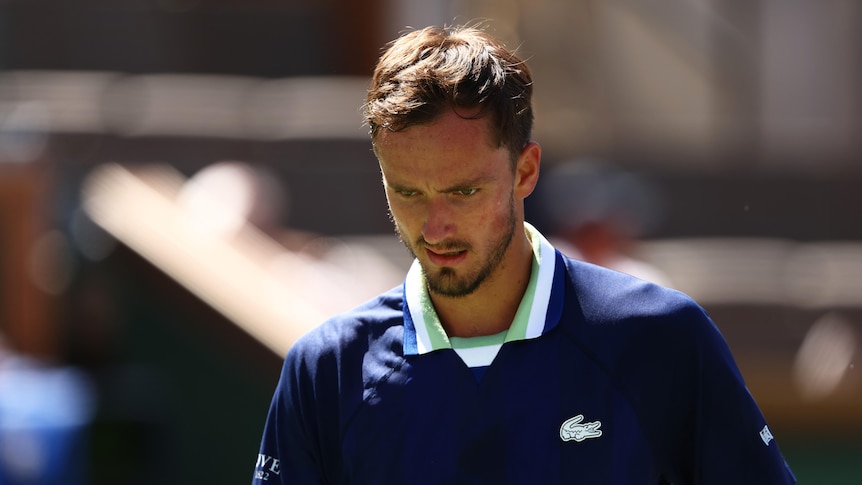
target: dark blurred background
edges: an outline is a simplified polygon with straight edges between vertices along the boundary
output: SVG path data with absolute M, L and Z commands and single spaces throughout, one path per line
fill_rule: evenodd
M 376 163 L 359 114 L 366 84 L 381 47 L 405 28 L 484 19 L 489 29 L 529 60 L 535 78 L 536 138 L 543 146 L 543 179 L 528 203 L 528 219 L 573 255 L 652 278 L 690 294 L 706 308 L 727 338 L 752 391 L 801 483 L 846 484 L 862 482 L 862 379 L 858 366 L 862 325 L 862 89 L 862 3 L 851 0 L 365 0 L 1 0 L 0 5 L 0 483 L 249 483 L 263 425 L 284 352 L 298 335 L 324 317 L 398 283 L 409 261 L 390 227 Z

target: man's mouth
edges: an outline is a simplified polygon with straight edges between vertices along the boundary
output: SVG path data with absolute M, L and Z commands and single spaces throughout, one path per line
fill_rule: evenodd
M 426 253 L 430 262 L 437 266 L 451 266 L 459 263 L 465 259 L 467 254 L 467 250 L 443 250 L 445 249 L 436 250 L 426 247 Z

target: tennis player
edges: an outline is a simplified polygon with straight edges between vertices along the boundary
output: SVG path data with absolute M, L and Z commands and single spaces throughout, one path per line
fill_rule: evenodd
M 303 337 L 288 352 L 263 432 L 252 483 L 303 484 L 795 484 L 771 430 L 745 384 L 723 337 L 704 311 L 686 295 L 614 271 L 564 257 L 524 217 L 524 200 L 533 191 L 539 176 L 541 147 L 531 139 L 533 81 L 526 63 L 481 29 L 470 27 L 428 28 L 409 32 L 390 44 L 376 67 L 364 108 L 396 231 L 415 259 L 402 285 L 346 313 L 333 317 Z

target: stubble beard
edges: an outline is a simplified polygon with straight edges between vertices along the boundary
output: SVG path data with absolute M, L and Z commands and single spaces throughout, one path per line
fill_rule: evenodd
M 500 237 L 494 241 L 487 258 L 478 270 L 470 273 L 462 274 L 454 268 L 448 267 L 443 267 L 430 271 L 423 261 L 419 259 L 429 292 L 442 296 L 453 298 L 465 297 L 473 293 L 491 276 L 501 263 L 514 237 L 516 229 L 516 221 L 514 201 L 511 201 L 504 231 L 500 232 Z M 408 244 L 396 222 L 395 228 L 399 238 L 414 258 L 416 258 L 416 248 L 432 247 L 437 250 L 462 251 L 472 251 L 472 245 L 465 241 L 459 240 L 451 240 L 435 246 L 427 244 L 421 236 L 414 244 Z

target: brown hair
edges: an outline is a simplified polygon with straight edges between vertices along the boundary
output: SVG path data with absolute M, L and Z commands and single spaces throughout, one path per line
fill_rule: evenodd
M 452 109 L 465 118 L 480 118 L 488 116 L 492 139 L 498 146 L 506 145 L 514 159 L 530 140 L 533 122 L 531 73 L 526 63 L 492 36 L 473 26 L 440 27 L 433 26 L 405 34 L 389 44 L 376 65 L 364 107 L 365 122 L 369 125 L 373 142 L 381 130 L 399 131 L 411 126 L 430 122 L 447 109 Z

